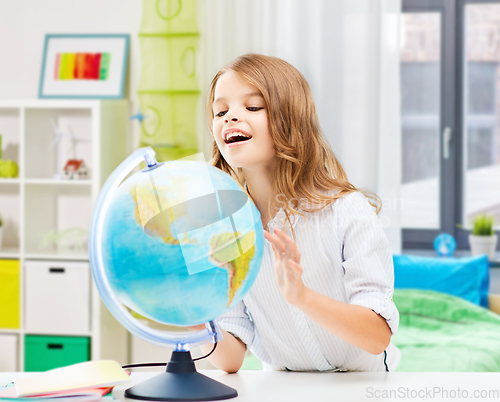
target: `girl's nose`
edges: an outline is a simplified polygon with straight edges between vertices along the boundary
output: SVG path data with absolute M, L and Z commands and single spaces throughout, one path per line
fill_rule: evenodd
M 230 118 L 226 118 L 225 123 L 228 123 L 230 119 L 232 122 L 237 122 L 238 120 L 238 118 L 236 117 L 231 117 L 233 118 L 228 119 Z

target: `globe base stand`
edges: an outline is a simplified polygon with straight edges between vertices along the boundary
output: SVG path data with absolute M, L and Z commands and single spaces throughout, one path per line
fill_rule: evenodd
M 132 387 L 126 390 L 124 395 L 128 398 L 135 399 L 153 401 L 208 401 L 229 399 L 237 396 L 238 394 L 236 390 L 212 379 L 197 372 L 196 368 L 189 351 L 174 351 L 168 364 L 167 363 L 166 371 L 150 379 Z

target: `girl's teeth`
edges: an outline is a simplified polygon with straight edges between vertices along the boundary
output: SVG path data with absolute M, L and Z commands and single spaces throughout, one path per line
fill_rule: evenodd
M 234 133 L 230 133 L 228 136 L 230 139 L 230 137 L 239 136 L 245 136 L 245 137 L 247 136 L 242 133 L 238 132 L 232 132 Z
M 247 138 L 251 138 L 251 137 L 247 135 L 240 132 L 231 132 L 233 133 L 228 134 L 226 138 L 226 140 L 228 140 L 233 137 L 237 136 L 241 136 Z

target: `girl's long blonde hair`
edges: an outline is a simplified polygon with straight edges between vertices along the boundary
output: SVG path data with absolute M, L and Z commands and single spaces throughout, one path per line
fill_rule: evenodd
M 216 84 L 221 75 L 230 70 L 259 90 L 264 98 L 268 115 L 270 133 L 274 141 L 278 162 L 274 177 L 274 185 L 275 193 L 270 197 L 269 212 L 273 209 L 271 204 L 278 195 L 283 195 L 287 201 L 281 205 L 285 213 L 287 221 L 291 228 L 290 215 L 295 214 L 303 215 L 298 209 L 308 212 L 312 212 L 324 208 L 339 198 L 356 191 L 362 192 L 367 198 L 378 214 L 381 207 L 380 198 L 374 193 L 354 187 L 347 179 L 346 174 L 339 161 L 324 139 L 320 126 L 310 88 L 306 80 L 298 70 L 287 62 L 278 58 L 256 54 L 247 54 L 237 58 L 219 71 L 213 79 L 209 88 L 207 104 L 208 121 L 213 140 L 212 147 L 212 164 L 242 182 L 241 169 L 234 170 L 223 157 L 213 137 L 212 125 L 214 117 L 212 108 Z M 340 190 L 333 195 L 324 194 L 334 189 Z

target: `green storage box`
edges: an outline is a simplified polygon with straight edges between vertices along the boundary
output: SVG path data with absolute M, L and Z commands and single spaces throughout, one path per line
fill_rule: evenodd
M 45 336 L 25 335 L 25 371 L 45 371 L 86 361 L 90 360 L 90 339 L 86 337 L 54 336 Z

